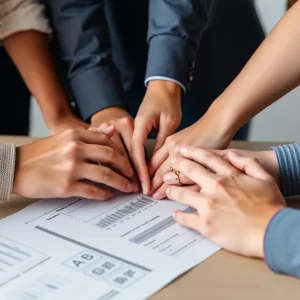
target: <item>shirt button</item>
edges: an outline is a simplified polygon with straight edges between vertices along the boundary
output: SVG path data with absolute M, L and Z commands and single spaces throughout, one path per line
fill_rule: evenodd
M 193 80 L 193 76 L 189 76 L 189 81 L 192 82 Z

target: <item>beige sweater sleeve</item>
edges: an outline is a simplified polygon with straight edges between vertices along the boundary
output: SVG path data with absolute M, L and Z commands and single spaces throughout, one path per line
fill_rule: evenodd
M 0 200 L 9 200 L 12 192 L 13 186 L 14 176 L 15 170 L 16 152 L 16 148 L 14 144 L 2 143 L 0 143 Z
M 12 34 L 22 31 L 26 31 L 33 30 L 41 32 L 47 34 L 51 35 L 51 29 L 48 21 L 44 15 L 44 6 L 36 0 L 0 0 L 0 41 Z

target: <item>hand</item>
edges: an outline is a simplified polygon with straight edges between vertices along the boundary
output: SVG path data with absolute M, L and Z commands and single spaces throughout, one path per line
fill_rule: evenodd
M 263 246 L 264 235 L 268 224 L 273 215 L 286 206 L 285 201 L 273 177 L 262 168 L 256 158 L 243 157 L 231 151 L 228 155 L 228 161 L 209 151 L 192 147 L 180 150 L 183 157 L 177 158 L 172 167 L 182 173 L 201 188 L 201 192 L 195 192 L 185 187 L 171 187 L 166 191 L 169 198 L 180 202 L 197 210 L 196 214 L 188 214 L 178 211 L 174 212 L 174 219 L 180 224 L 201 232 L 206 237 L 228 250 L 245 256 L 264 257 Z
M 200 146 L 204 148 L 209 148 L 222 149 L 227 148 L 232 139 L 234 132 L 226 128 L 226 120 L 224 120 L 224 126 L 220 126 L 220 122 L 223 122 L 217 114 L 213 113 L 213 114 L 208 111 L 200 120 L 191 126 L 167 138 L 165 145 L 153 156 L 148 166 L 150 176 L 153 177 L 151 184 L 151 193 L 155 199 L 163 199 L 166 195 L 166 186 L 163 182 L 163 176 L 170 171 L 170 158 L 176 155 L 180 146 L 186 144 L 193 146 Z
M 50 197 L 49 198 L 78 196 L 91 199 L 106 200 L 112 197 L 113 193 L 109 189 L 86 183 L 82 180 L 88 180 L 97 183 L 101 183 L 124 192 L 130 193 L 134 190 L 134 186 L 127 178 L 131 178 L 134 172 L 126 158 L 119 153 L 118 149 L 110 139 L 116 129 L 112 126 L 103 130 L 103 132 L 88 130 L 68 130 L 62 133 L 17 148 L 17 153 L 16 168 L 13 189 L 13 193 L 32 198 Z
M 127 164 L 131 165 L 130 160 L 133 161 L 133 158 L 131 148 L 131 144 L 134 128 L 134 122 L 132 118 L 124 108 L 118 107 L 109 107 L 94 114 L 91 119 L 91 124 L 90 129 L 97 128 L 101 129 L 113 124 L 117 130 L 111 139 L 117 147 L 119 152 L 124 158 Z M 139 183 L 135 174 L 131 179 L 134 184 L 134 193 L 138 193 L 140 190 Z
M 61 118 L 54 120 L 56 121 L 49 125 L 49 131 L 51 135 L 59 134 L 60 133 L 68 129 L 86 129 L 90 126 L 70 112 L 68 115 L 60 117 Z
M 221 157 L 228 160 L 229 154 L 233 152 L 241 156 L 252 157 L 257 159 L 262 166 L 275 180 L 278 186 L 280 187 L 279 176 L 279 168 L 277 159 L 276 155 L 274 151 L 253 151 L 237 149 L 229 149 L 225 150 L 208 150 Z M 193 185 L 196 184 L 182 174 L 179 174 L 180 183 L 178 183 L 178 180 L 174 173 L 175 172 L 168 172 L 163 178 L 165 184 L 170 185 L 180 185 L 178 184 L 187 185 Z M 184 147 L 183 145 L 183 149 L 185 149 Z
M 146 94 L 137 114 L 135 121 L 135 127 L 131 146 L 136 168 L 141 182 L 144 194 L 147 194 L 150 190 L 150 180 L 145 155 L 145 145 L 147 140 L 147 136 L 151 133 L 157 133 L 157 135 L 153 150 L 154 155 L 164 144 L 168 136 L 174 133 L 178 127 L 181 121 L 181 89 L 179 85 L 175 83 L 167 81 L 161 81 L 157 80 L 149 83 Z

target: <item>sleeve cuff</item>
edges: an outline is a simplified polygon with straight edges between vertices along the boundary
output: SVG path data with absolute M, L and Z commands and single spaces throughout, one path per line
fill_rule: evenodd
M 17 32 L 33 30 L 41 32 L 51 36 L 52 32 L 48 20 L 45 18 L 43 10 L 44 10 L 44 6 L 40 4 L 36 3 L 32 3 L 30 4 L 23 4 L 15 10 L 12 11 L 6 15 L 1 19 L 0 36 L 0 41 L 7 37 Z
M 184 85 L 178 81 L 174 79 L 162 76 L 153 76 L 146 78 L 145 83 L 146 88 L 147 86 L 149 82 L 149 81 L 156 80 L 161 80 L 173 82 L 179 85 L 182 89 L 184 94 L 186 94 L 186 89 Z
M 197 49 L 190 41 L 182 37 L 171 35 L 156 35 L 150 39 L 149 43 L 148 62 L 147 61 L 146 83 L 150 77 L 155 77 L 172 78 L 174 82 L 178 82 L 186 90 L 190 89 L 194 74 L 195 64 Z
M 297 143 L 293 144 L 285 145 L 271 148 L 275 153 L 278 161 L 279 167 L 280 182 L 283 195 L 287 197 L 288 196 L 300 195 L 300 144 Z
M 292 275 L 300 278 L 300 211 L 289 208 L 284 208 L 275 214 L 272 218 L 267 227 L 264 240 L 264 254 L 266 263 L 272 271 L 279 273 Z
M 83 119 L 87 120 L 97 112 L 105 108 L 115 106 L 123 106 L 124 93 L 122 88 L 122 84 L 116 71 L 110 66 L 100 66 L 102 67 L 91 68 L 83 71 L 71 78 L 71 83 L 76 102 Z
M 9 200 L 13 189 L 13 184 L 15 168 L 16 153 L 16 149 L 14 144 L 2 143 L 0 143 L 0 200 Z

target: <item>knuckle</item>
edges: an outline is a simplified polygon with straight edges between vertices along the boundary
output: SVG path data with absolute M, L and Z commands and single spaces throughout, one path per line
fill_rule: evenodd
M 133 120 L 132 119 L 128 117 L 125 117 L 120 119 L 120 124 L 124 125 L 125 126 L 131 126 L 133 124 Z
M 103 181 L 106 182 L 112 179 L 112 171 L 111 169 L 107 167 L 103 167 L 102 178 Z
M 214 210 L 216 206 L 217 202 L 213 197 L 209 197 L 206 202 L 207 204 L 208 211 Z
M 210 160 L 216 156 L 213 152 L 205 150 L 203 150 L 203 158 L 206 160 Z
M 63 197 L 67 196 L 69 192 L 71 189 L 71 187 L 72 183 L 70 179 L 66 179 L 62 181 L 61 181 L 57 187 L 58 195 L 58 197 Z
M 210 237 L 212 236 L 211 219 L 209 216 L 203 216 L 202 219 L 203 226 L 202 227 L 202 235 L 203 233 L 206 237 Z
M 69 140 L 77 140 L 79 137 L 80 133 L 78 129 L 67 129 L 66 132 L 66 136 L 69 137 Z
M 115 154 L 115 153 L 114 149 L 110 147 L 106 147 L 106 151 L 105 149 L 106 153 L 107 161 L 110 163 L 114 162 Z
M 225 187 L 226 183 L 226 178 L 222 176 L 219 176 L 214 179 L 215 187 L 217 189 L 223 189 Z
M 68 144 L 67 148 L 67 152 L 70 156 L 74 158 L 74 157 L 78 157 L 77 156 L 80 151 L 80 146 L 81 148 L 80 142 L 79 142 L 76 140 L 71 140 Z
M 169 151 L 171 147 L 172 150 L 175 146 L 176 148 L 177 143 L 174 137 L 173 136 L 169 136 L 168 138 L 167 136 L 166 143 L 167 147 L 168 145 Z

